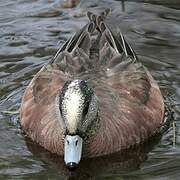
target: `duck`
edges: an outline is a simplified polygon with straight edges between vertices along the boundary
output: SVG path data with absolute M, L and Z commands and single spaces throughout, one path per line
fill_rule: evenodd
M 165 112 L 165 104 L 159 87 L 157 83 L 145 66 L 139 61 L 138 57 L 119 29 L 113 30 L 109 28 L 105 21 L 110 11 L 106 10 L 97 15 L 91 12 L 87 12 L 88 22 L 68 40 L 62 46 L 48 64 L 44 65 L 29 83 L 23 95 L 20 110 L 20 123 L 27 136 L 51 153 L 64 157 L 64 163 L 70 169 L 75 169 L 83 158 L 90 158 L 109 155 L 131 147 L 145 141 L 160 132 L 164 120 Z

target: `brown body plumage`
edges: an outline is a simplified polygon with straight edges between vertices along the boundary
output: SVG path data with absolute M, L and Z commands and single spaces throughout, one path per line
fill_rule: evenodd
M 107 12 L 98 16 L 88 13 L 90 22 L 86 25 L 69 40 L 64 45 L 57 53 L 48 65 L 44 66 L 34 77 L 27 88 L 22 99 L 21 110 L 21 125 L 29 137 L 51 152 L 56 154 L 63 155 L 64 151 L 64 124 L 59 109 L 59 94 L 66 81 L 70 79 L 78 79 L 85 80 L 92 88 L 97 97 L 99 106 L 99 121 L 98 128 L 92 127 L 92 134 L 90 134 L 83 147 L 83 154 L 90 157 L 108 154 L 124 149 L 146 140 L 157 132 L 163 123 L 164 113 L 164 102 L 159 88 L 157 84 L 145 67 L 138 61 L 137 57 L 131 47 L 129 46 L 120 32 L 110 30 L 104 22 Z

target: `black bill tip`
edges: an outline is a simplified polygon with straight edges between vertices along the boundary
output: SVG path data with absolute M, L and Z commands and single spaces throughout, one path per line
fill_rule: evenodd
M 74 171 L 77 167 L 78 164 L 74 162 L 70 162 L 66 164 L 67 168 L 72 171 Z

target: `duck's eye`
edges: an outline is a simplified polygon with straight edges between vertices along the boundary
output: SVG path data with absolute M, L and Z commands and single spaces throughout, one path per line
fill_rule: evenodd
M 83 111 L 83 114 L 84 116 L 87 115 L 89 107 L 89 103 L 88 101 Z

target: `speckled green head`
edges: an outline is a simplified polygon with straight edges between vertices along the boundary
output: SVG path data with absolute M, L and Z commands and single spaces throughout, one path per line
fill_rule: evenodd
M 98 111 L 98 106 L 97 99 L 92 88 L 84 81 L 82 80 L 73 80 L 71 81 L 67 81 L 61 91 L 60 98 L 60 109 L 61 115 L 65 125 L 65 135 L 78 135 L 82 137 L 82 138 L 86 138 L 89 136 L 90 130 L 94 128 L 92 127 L 97 119 Z
M 78 164 L 81 158 L 83 141 L 88 139 L 92 134 L 97 126 L 98 120 L 98 104 L 97 99 L 92 88 L 88 86 L 88 85 L 85 81 L 81 80 L 74 80 L 66 82 L 61 91 L 59 104 L 61 115 L 65 125 L 64 130 L 65 128 L 64 135 L 65 135 L 64 142 L 64 160 L 67 166 L 72 169 L 73 168 Z

